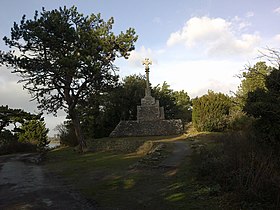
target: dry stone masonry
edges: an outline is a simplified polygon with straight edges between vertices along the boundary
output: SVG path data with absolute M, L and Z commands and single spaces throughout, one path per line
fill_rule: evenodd
M 183 128 L 182 121 L 179 119 L 165 120 L 164 113 L 164 108 L 159 106 L 159 101 L 152 97 L 151 94 L 149 79 L 149 66 L 153 63 L 147 58 L 143 61 L 143 65 L 145 65 L 146 79 L 146 84 L 145 97 L 141 99 L 141 105 L 137 107 L 137 121 L 120 121 L 114 130 L 110 135 L 110 137 L 138 136 L 152 136 L 171 135 L 180 134 L 183 132 Z

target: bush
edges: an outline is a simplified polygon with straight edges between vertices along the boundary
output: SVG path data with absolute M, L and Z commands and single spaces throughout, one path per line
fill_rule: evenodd
M 47 128 L 46 130 L 45 124 L 43 121 L 37 120 L 30 120 L 25 122 L 24 122 L 21 127 L 21 131 L 19 134 L 19 139 L 18 137 L 19 142 L 25 143 L 29 143 L 35 145 L 36 145 L 37 151 L 42 153 L 43 152 L 45 151 L 47 146 L 49 143 L 47 136 L 48 130 Z
M 229 97 L 221 93 L 215 93 L 212 91 L 208 91 L 208 94 L 202 96 L 202 97 L 194 99 L 193 101 L 193 105 L 192 118 L 194 127 L 199 131 L 224 131 L 228 124 L 228 117 L 232 103 Z
M 228 127 L 230 130 L 237 131 L 247 131 L 253 128 L 252 127 L 252 126 L 255 120 L 254 118 L 247 115 L 243 112 L 239 110 L 233 110 L 235 111 L 231 111 L 231 112 L 228 119 Z
M 262 209 L 266 209 L 270 208 L 275 209 L 279 209 L 280 189 L 280 185 L 279 152 L 269 146 L 258 143 L 257 138 L 251 133 L 236 132 L 223 135 L 222 140 L 222 144 L 213 148 L 202 147 L 193 160 L 197 163 L 197 167 L 195 169 L 198 178 L 213 184 L 221 186 L 221 193 L 228 202 L 231 207 L 235 204 L 236 208 L 240 209 L 250 209 L 255 208 Z
M 11 153 L 30 152 L 35 152 L 36 150 L 36 146 L 29 143 L 24 143 L 18 142 L 17 136 L 13 134 L 9 131 L 7 130 L 3 130 L 5 131 L 0 132 L 0 155 L 11 154 Z
M 78 142 L 76 137 L 74 128 L 71 122 L 69 121 L 67 121 L 62 124 L 56 126 L 55 131 L 56 129 L 59 133 L 60 140 L 60 144 L 63 145 L 74 147 L 78 145 Z

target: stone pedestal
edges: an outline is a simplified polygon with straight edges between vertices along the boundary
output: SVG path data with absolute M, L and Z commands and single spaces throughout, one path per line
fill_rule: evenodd
M 164 114 L 164 108 L 159 106 L 159 101 L 154 98 L 151 96 L 145 96 L 145 97 L 141 99 L 141 106 L 137 106 L 137 118 L 138 122 L 148 121 L 152 121 L 161 120 L 165 119 Z
M 159 101 L 149 95 L 147 95 L 141 99 L 141 105 L 137 107 L 137 121 L 121 121 L 110 135 L 110 137 L 138 136 L 151 136 L 172 135 L 177 135 L 183 133 L 183 127 L 181 119 L 165 120 L 164 113 L 164 108 L 159 106 Z
M 149 80 L 149 66 L 153 63 L 147 58 L 143 61 L 143 65 L 145 65 L 146 79 L 146 84 L 145 97 L 141 99 L 141 105 L 137 107 L 137 121 L 121 121 L 111 133 L 110 137 L 136 136 L 146 136 L 175 135 L 183 133 L 183 127 L 181 119 L 173 120 L 165 120 L 164 113 L 164 108 L 159 106 L 159 101 L 154 99 L 156 98 L 151 96 L 151 92 Z

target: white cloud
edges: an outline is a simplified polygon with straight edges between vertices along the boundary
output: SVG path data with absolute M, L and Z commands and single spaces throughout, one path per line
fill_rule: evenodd
M 278 34 L 274 36 L 273 39 L 276 43 L 277 41 L 279 45 L 280 43 L 280 34 Z
M 183 42 L 189 47 L 195 46 L 198 43 L 202 41 L 203 42 L 211 41 L 216 40 L 223 34 L 225 33 L 227 34 L 229 30 L 230 23 L 227 22 L 223 19 L 219 18 L 211 19 L 207 17 L 197 18 L 199 17 L 194 17 L 187 21 L 185 25 L 182 30 L 172 33 L 168 41 L 167 40 L 167 45 L 170 46 L 178 43 Z
M 231 31 L 234 27 L 236 30 L 237 31 L 244 31 L 242 30 L 247 29 L 250 25 L 251 27 L 251 23 L 249 22 L 245 19 L 238 16 L 236 16 L 230 21 L 231 25 Z
M 156 58 L 155 56 L 156 52 L 153 52 L 152 49 L 141 46 L 139 50 L 136 50 L 132 51 L 130 55 L 128 60 L 130 64 L 134 67 L 140 68 L 142 65 L 142 61 L 146 58 L 152 59 L 153 63 L 156 63 Z M 160 50 L 159 53 L 162 53 Z
M 238 74 L 243 69 L 244 63 L 242 62 L 231 61 L 221 60 L 217 61 L 209 60 L 184 61 L 176 60 L 172 61 L 166 60 L 159 60 L 159 65 L 151 71 L 151 83 L 154 85 L 161 84 L 165 81 L 170 84 L 172 89 L 177 90 L 185 90 L 193 98 L 205 94 L 209 89 L 213 90 L 217 92 L 222 92 L 228 94 L 232 91 L 235 91 L 240 82 L 238 78 L 234 76 Z
M 210 45 L 209 43 L 209 46 L 207 50 L 207 54 L 211 56 L 216 56 L 227 55 L 225 56 L 232 55 L 245 55 L 254 54 L 258 52 L 257 47 L 260 42 L 261 38 L 256 34 L 243 34 L 239 39 L 235 38 L 231 36 L 229 37 L 225 37 L 216 42 L 214 42 Z
M 248 28 L 250 25 L 251 27 L 251 23 L 244 21 L 240 22 L 238 25 L 238 29 L 241 30 Z
M 280 14 L 280 7 L 276 8 L 273 12 L 279 14 Z
M 246 14 L 246 17 L 249 18 L 254 16 L 254 12 L 250 11 L 249 10 Z
M 225 20 L 221 18 L 197 17 L 193 17 L 187 21 L 184 27 L 180 30 L 171 34 L 167 42 L 167 46 L 172 46 L 176 44 L 184 44 L 188 48 L 199 47 L 203 49 L 210 55 L 238 55 L 254 53 L 261 40 L 260 36 L 257 34 L 245 34 L 237 35 L 239 30 L 243 28 L 248 26 L 250 24 L 243 21 L 237 17 L 231 22 Z M 236 28 L 236 23 L 239 23 Z

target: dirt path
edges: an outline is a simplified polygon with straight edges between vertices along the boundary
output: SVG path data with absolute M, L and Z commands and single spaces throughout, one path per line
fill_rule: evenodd
M 186 156 L 191 154 L 191 150 L 188 146 L 184 141 L 174 141 L 175 147 L 171 155 L 161 163 L 160 164 L 159 166 L 162 167 L 178 167 L 182 161 Z
M 24 155 L 1 156 L 0 159 L 0 210 L 21 209 L 72 209 L 96 209 L 93 204 L 85 199 L 78 193 L 73 190 L 62 181 L 48 173 L 44 166 L 25 161 L 33 157 L 28 154 L 22 154 Z

